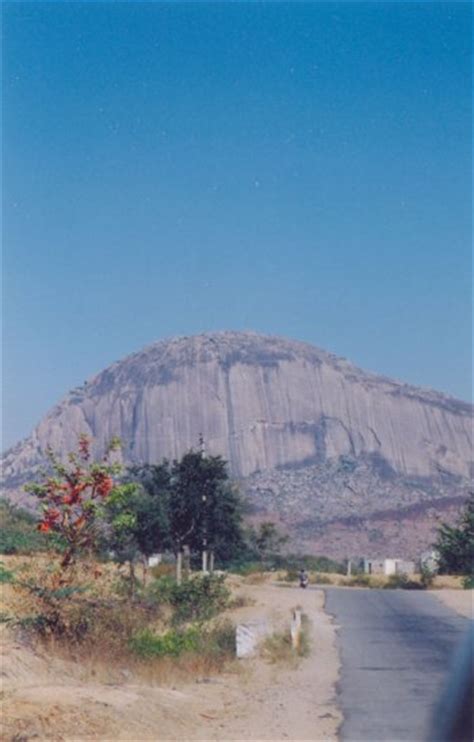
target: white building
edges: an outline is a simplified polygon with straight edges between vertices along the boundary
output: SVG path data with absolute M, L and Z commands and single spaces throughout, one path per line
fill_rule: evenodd
M 395 574 L 413 574 L 415 571 L 415 562 L 410 561 L 399 558 L 388 558 L 384 559 L 364 559 L 364 572 L 368 574 L 382 574 L 388 576 Z

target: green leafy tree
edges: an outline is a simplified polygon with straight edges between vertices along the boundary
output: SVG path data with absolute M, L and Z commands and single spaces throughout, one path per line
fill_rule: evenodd
M 101 549 L 113 554 L 114 559 L 120 564 L 128 564 L 129 569 L 128 584 L 128 593 L 130 597 L 134 596 L 136 585 L 135 565 L 141 555 L 137 537 L 138 525 L 136 512 L 138 499 L 140 495 L 138 484 L 128 483 L 113 491 L 109 497 L 103 509 L 103 517 L 101 539 Z
M 188 545 L 194 557 L 201 555 L 203 569 L 212 568 L 215 556 L 221 563 L 228 562 L 239 548 L 243 540 L 242 531 L 242 508 L 238 491 L 230 483 L 227 468 L 227 463 L 221 456 L 207 456 L 201 451 L 190 451 L 173 464 L 171 478 L 170 520 L 172 524 L 173 536 L 177 549 L 184 544 Z
M 160 465 L 143 465 L 129 470 L 129 481 L 113 492 L 109 498 L 104 509 L 105 521 L 102 543 L 102 548 L 112 552 L 117 561 L 129 564 L 129 576 L 128 580 L 129 594 L 133 596 L 136 585 L 135 566 L 138 561 L 143 560 L 145 576 L 148 559 L 152 554 L 163 551 L 171 546 L 168 511 L 170 495 L 169 491 L 170 475 L 168 463 Z
M 283 547 L 288 542 L 288 537 L 281 533 L 274 522 L 267 521 L 260 524 L 258 530 L 253 533 L 251 537 L 255 548 L 259 557 L 260 561 L 265 562 L 271 561 L 272 559 L 280 554 Z
M 167 550 L 173 551 L 176 557 L 177 569 L 177 582 L 181 581 L 183 553 L 187 548 L 194 559 L 202 558 L 203 568 L 213 567 L 214 557 L 221 563 L 227 563 L 243 545 L 241 500 L 237 489 L 230 483 L 225 460 L 218 456 L 206 456 L 204 452 L 191 450 L 171 464 L 166 460 L 158 465 L 143 465 L 130 468 L 128 476 L 128 487 L 113 495 L 107 503 L 108 536 L 107 544 L 120 560 L 127 561 L 132 566 L 140 554 L 146 556 Z
M 168 505 L 169 523 L 169 531 L 172 548 L 176 558 L 176 578 L 179 585 L 181 583 L 183 551 L 186 546 L 191 550 L 196 541 L 199 522 L 203 505 L 202 481 L 199 475 L 198 459 L 202 455 L 191 451 L 178 460 L 173 461 L 170 473 L 170 485 Z
M 131 468 L 129 472 L 132 482 L 139 485 L 139 489 L 134 498 L 133 502 L 136 519 L 136 540 L 141 553 L 147 557 L 171 548 L 172 544 L 170 534 L 169 510 L 170 500 L 170 484 L 171 474 L 168 462 L 164 460 L 163 464 L 151 465 L 144 465 Z
M 465 575 L 474 575 L 474 491 L 471 494 L 457 526 L 451 526 L 447 524 L 442 524 L 438 532 L 436 547 L 439 553 L 439 568 L 442 573 Z
M 213 491 L 209 498 L 208 509 L 206 515 L 207 520 L 206 527 L 207 540 L 212 562 L 214 556 L 221 565 L 226 565 L 241 554 L 245 547 L 245 541 L 243 525 L 243 507 L 241 498 L 238 491 L 234 485 L 227 481 L 222 481 Z

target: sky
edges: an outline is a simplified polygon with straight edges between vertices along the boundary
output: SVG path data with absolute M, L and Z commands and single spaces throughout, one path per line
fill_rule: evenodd
M 350 359 L 362 368 L 469 399 L 471 386 L 471 7 L 469 3 L 406 2 L 278 3 L 42 2 L 3 3 L 3 448 L 26 436 L 61 396 L 111 363 L 161 338 L 225 329 L 247 329 L 304 340 Z

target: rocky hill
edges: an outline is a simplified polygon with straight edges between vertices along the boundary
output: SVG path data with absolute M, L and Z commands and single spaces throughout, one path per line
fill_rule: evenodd
M 448 512 L 452 516 L 465 498 L 472 465 L 472 406 L 441 393 L 412 386 L 360 370 L 347 361 L 305 343 L 251 333 L 223 332 L 158 342 L 118 362 L 68 394 L 39 424 L 30 437 L 6 452 L 3 458 L 3 485 L 8 495 L 18 498 L 22 485 L 41 464 L 46 446 L 63 452 L 74 448 L 78 432 L 88 432 L 97 442 L 97 454 L 113 434 L 122 437 L 124 462 L 152 462 L 177 457 L 197 443 L 202 433 L 209 453 L 222 454 L 229 462 L 232 475 L 240 480 L 248 495 L 256 519 L 270 514 L 313 550 L 340 555 L 350 541 L 352 554 L 400 549 L 410 553 L 429 542 L 437 513 Z M 417 507 L 420 537 L 406 540 L 403 524 L 398 538 L 393 533 L 393 520 L 413 522 L 413 507 Z M 389 544 L 383 538 L 388 529 L 384 513 L 392 513 Z M 383 524 L 370 529 L 366 525 L 375 519 Z

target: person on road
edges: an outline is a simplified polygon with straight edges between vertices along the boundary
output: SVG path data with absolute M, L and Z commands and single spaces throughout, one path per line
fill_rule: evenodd
M 299 573 L 299 577 L 300 587 L 305 588 L 307 587 L 308 583 L 308 576 L 304 568 L 302 568 Z

